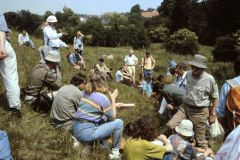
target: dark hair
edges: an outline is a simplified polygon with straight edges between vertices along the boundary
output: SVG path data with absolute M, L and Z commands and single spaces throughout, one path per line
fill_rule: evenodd
M 144 140 L 151 141 L 153 140 L 159 135 L 157 123 L 156 122 L 152 117 L 148 116 L 143 116 L 132 122 L 128 123 L 125 128 L 125 131 L 127 135 L 133 138 L 140 138 Z
M 104 58 L 100 58 L 99 60 L 100 62 L 104 62 Z
M 146 55 L 150 55 L 151 53 L 150 52 L 146 52 Z
M 179 62 L 176 67 L 176 68 L 180 68 L 184 70 L 185 72 L 187 69 L 187 64 L 183 62 Z
M 238 55 L 235 60 L 234 63 L 234 71 L 237 76 L 240 75 L 240 55 Z
M 76 86 L 80 85 L 80 84 L 88 82 L 87 81 L 87 77 L 81 73 L 77 73 L 77 74 L 73 76 L 70 82 L 72 84 Z

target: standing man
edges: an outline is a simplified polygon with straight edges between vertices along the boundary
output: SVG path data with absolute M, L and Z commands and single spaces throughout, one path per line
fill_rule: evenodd
M 34 50 L 35 48 L 35 47 L 32 41 L 29 37 L 28 33 L 24 30 L 23 31 L 23 32 L 18 35 L 18 40 L 19 46 L 26 45 L 24 46 L 29 46 L 30 45 Z
M 21 114 L 20 109 L 21 105 L 20 100 L 20 90 L 18 82 L 19 81 L 18 77 L 17 66 L 16 55 L 11 45 L 7 40 L 6 37 L 6 33 L 10 31 L 9 30 L 6 23 L 5 18 L 3 14 L 0 14 L 0 71 L 7 93 L 7 97 L 9 104 L 9 109 L 15 117 L 21 118 Z
M 183 100 L 183 105 L 181 105 L 177 113 L 173 117 L 167 124 L 173 130 L 182 120 L 187 118 L 193 122 L 193 125 L 195 136 L 197 147 L 206 148 L 205 135 L 205 131 L 206 123 L 209 117 L 209 122 L 212 123 L 215 121 L 216 116 L 215 110 L 217 106 L 218 100 L 218 87 L 214 77 L 203 70 L 207 68 L 206 64 L 207 60 L 203 55 L 195 54 L 193 60 L 188 62 L 191 66 L 192 70 L 189 71 L 186 76 L 187 81 L 186 90 L 186 94 Z
M 236 77 L 235 77 L 232 79 L 226 81 L 223 85 L 221 89 L 219 98 L 219 102 L 216 112 L 217 110 L 217 115 L 219 119 L 219 120 L 223 127 L 225 131 L 225 139 L 227 136 L 233 129 L 234 128 L 233 123 L 237 123 L 238 125 L 240 122 L 240 114 L 239 109 L 237 109 L 234 111 L 236 112 L 235 119 L 234 119 L 233 120 L 232 112 L 228 109 L 227 104 L 227 100 L 229 92 L 232 87 L 240 87 L 240 56 L 239 56 L 235 59 L 234 64 L 234 70 Z M 236 97 L 232 97 L 233 102 L 239 102 L 239 95 L 234 96 Z M 229 107 L 235 107 L 233 104 Z M 235 86 L 233 86 L 231 87 L 230 84 Z M 237 107 L 239 108 L 239 106 Z M 235 122 L 233 121 L 235 120 Z
M 77 31 L 77 34 L 74 38 L 74 43 L 73 41 L 75 51 L 82 56 L 83 54 L 83 39 L 84 35 L 79 31 Z
M 142 58 L 142 64 L 141 62 L 142 70 L 142 74 L 144 78 L 148 78 L 146 77 L 152 78 L 153 74 L 153 69 L 155 66 L 155 59 L 152 57 L 150 52 L 146 52 L 146 54 L 144 58 Z
M 125 58 L 124 60 L 125 64 L 125 67 L 126 65 L 127 69 L 131 75 L 131 77 L 132 75 L 135 83 L 135 66 L 136 66 L 138 62 L 138 58 L 133 54 L 135 52 L 131 49 L 130 48 L 129 53 Z

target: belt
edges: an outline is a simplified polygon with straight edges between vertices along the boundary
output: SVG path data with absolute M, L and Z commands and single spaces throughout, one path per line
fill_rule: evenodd
M 129 66 L 136 66 L 134 65 L 126 65 Z
M 76 118 L 78 119 L 75 120 L 81 123 L 90 123 L 94 124 L 96 123 L 85 119 Z

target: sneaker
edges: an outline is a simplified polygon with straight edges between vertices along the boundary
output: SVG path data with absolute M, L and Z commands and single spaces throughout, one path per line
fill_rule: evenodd
M 80 144 L 80 142 L 73 136 L 72 135 L 73 143 L 73 148 L 79 148 Z
M 112 154 L 109 154 L 109 159 L 112 160 L 121 160 L 121 154 L 116 154 L 118 155 L 114 154 L 110 153 Z
M 21 111 L 19 109 L 13 108 L 9 108 L 9 110 L 12 114 L 14 116 L 17 118 L 21 118 L 22 116 Z

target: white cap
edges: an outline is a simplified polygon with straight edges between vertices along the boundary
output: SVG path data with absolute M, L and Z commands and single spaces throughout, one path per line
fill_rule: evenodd
M 60 55 L 57 51 L 53 50 L 50 50 L 47 55 L 45 59 L 46 60 L 52 62 L 60 62 L 61 61 L 60 56 Z
M 50 15 L 49 17 L 48 15 L 47 22 L 52 23 L 58 22 L 57 21 L 57 20 L 56 16 L 52 15 Z
M 191 121 L 186 119 L 184 119 L 180 122 L 179 126 L 178 126 L 175 128 L 176 132 L 177 132 L 183 135 L 183 136 L 190 137 L 194 135 L 193 129 L 193 125 Z

